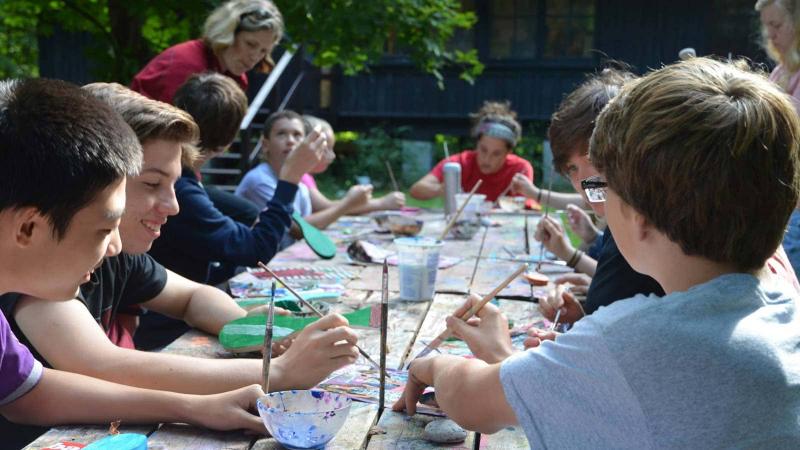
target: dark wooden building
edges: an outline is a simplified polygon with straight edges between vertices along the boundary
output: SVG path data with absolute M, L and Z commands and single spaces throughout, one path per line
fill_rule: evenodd
M 447 73 L 444 91 L 438 88 L 435 79 L 416 70 L 402 55 L 387 54 L 382 62 L 372 66 L 369 73 L 352 76 L 332 75 L 330 107 L 320 109 L 319 73 L 311 68 L 290 105 L 328 117 L 338 129 L 364 129 L 374 125 L 411 125 L 419 138 L 428 138 L 432 133 L 464 134 L 468 125 L 467 118 L 485 99 L 509 99 L 524 122 L 547 120 L 564 95 L 583 79 L 586 73 L 594 71 L 610 59 L 626 62 L 638 73 L 678 60 L 678 51 L 686 47 L 693 47 L 698 55 L 743 56 L 759 62 L 767 62 L 759 43 L 759 26 L 753 0 L 463 0 L 464 7 L 476 12 L 479 19 L 474 29 L 458 35 L 453 45 L 464 48 L 477 48 L 486 69 L 473 86 L 461 80 L 456 73 Z

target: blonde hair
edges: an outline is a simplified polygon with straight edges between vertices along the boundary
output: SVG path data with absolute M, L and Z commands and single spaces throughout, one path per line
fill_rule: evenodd
M 183 110 L 166 103 L 148 98 L 117 83 L 94 83 L 83 86 L 83 89 L 109 106 L 120 115 L 133 130 L 142 146 L 147 141 L 153 139 L 161 139 L 180 143 L 182 147 L 181 161 L 183 165 L 191 165 L 196 159 L 198 155 L 195 145 L 199 137 L 199 128 L 190 115 Z
M 333 135 L 333 129 L 329 122 L 324 119 L 311 115 L 305 115 L 302 116 L 304 120 L 308 123 L 311 129 L 319 127 L 325 130 L 330 131 Z
M 276 45 L 281 40 L 284 29 L 283 16 L 271 0 L 230 0 L 215 9 L 205 21 L 202 38 L 217 56 L 234 43 L 235 35 L 240 31 L 252 31 L 269 30 L 273 32 Z M 274 65 L 271 57 L 268 53 L 262 64 Z
M 755 5 L 754 9 L 759 12 L 765 8 L 773 4 L 781 8 L 786 12 L 788 21 L 794 26 L 795 33 L 791 47 L 786 54 L 781 54 L 768 39 L 767 30 L 765 26 L 761 25 L 762 43 L 763 47 L 771 59 L 781 64 L 786 68 L 786 72 L 778 82 L 786 90 L 789 80 L 791 74 L 800 70 L 800 4 L 800 0 L 758 0 Z
M 630 81 L 599 115 L 590 146 L 590 158 L 597 169 L 605 175 L 608 186 L 688 255 L 695 255 L 745 271 L 759 269 L 780 244 L 790 215 L 797 203 L 800 184 L 798 153 L 800 149 L 800 120 L 788 96 L 762 75 L 748 71 L 746 63 L 728 64 L 706 58 L 693 58 L 652 72 L 640 79 Z

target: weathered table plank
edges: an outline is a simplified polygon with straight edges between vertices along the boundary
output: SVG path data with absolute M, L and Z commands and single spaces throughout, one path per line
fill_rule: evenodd
M 378 429 L 385 433 L 375 434 L 371 437 L 367 450 L 388 449 L 396 450 L 407 449 L 429 449 L 444 448 L 469 450 L 473 449 L 474 434 L 470 432 L 464 443 L 444 446 L 432 443 L 424 439 L 423 434 L 425 426 L 431 421 L 437 419 L 437 417 L 418 414 L 410 418 L 403 413 L 399 413 L 386 410 L 379 420 Z
M 109 425 L 101 426 L 85 425 L 87 426 L 65 426 L 55 427 L 43 434 L 33 442 L 27 445 L 23 450 L 38 450 L 56 445 L 63 442 L 68 443 L 77 443 L 86 445 L 109 435 Z M 135 433 L 148 435 L 154 431 L 159 425 L 138 426 L 122 426 L 117 430 L 122 433 Z

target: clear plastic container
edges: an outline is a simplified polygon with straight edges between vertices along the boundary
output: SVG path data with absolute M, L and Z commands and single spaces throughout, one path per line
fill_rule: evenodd
M 413 238 L 398 238 L 394 240 L 398 253 L 398 264 L 400 276 L 400 300 L 407 301 L 423 301 L 432 300 L 433 296 L 438 268 L 439 257 L 443 242 L 429 238 L 411 237 Z

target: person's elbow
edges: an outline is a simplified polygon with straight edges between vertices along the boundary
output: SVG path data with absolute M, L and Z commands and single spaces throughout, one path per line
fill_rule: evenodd
M 420 200 L 427 200 L 432 198 L 436 196 L 436 192 L 428 186 L 423 183 L 423 181 L 419 181 L 410 187 L 409 194 L 414 198 Z

